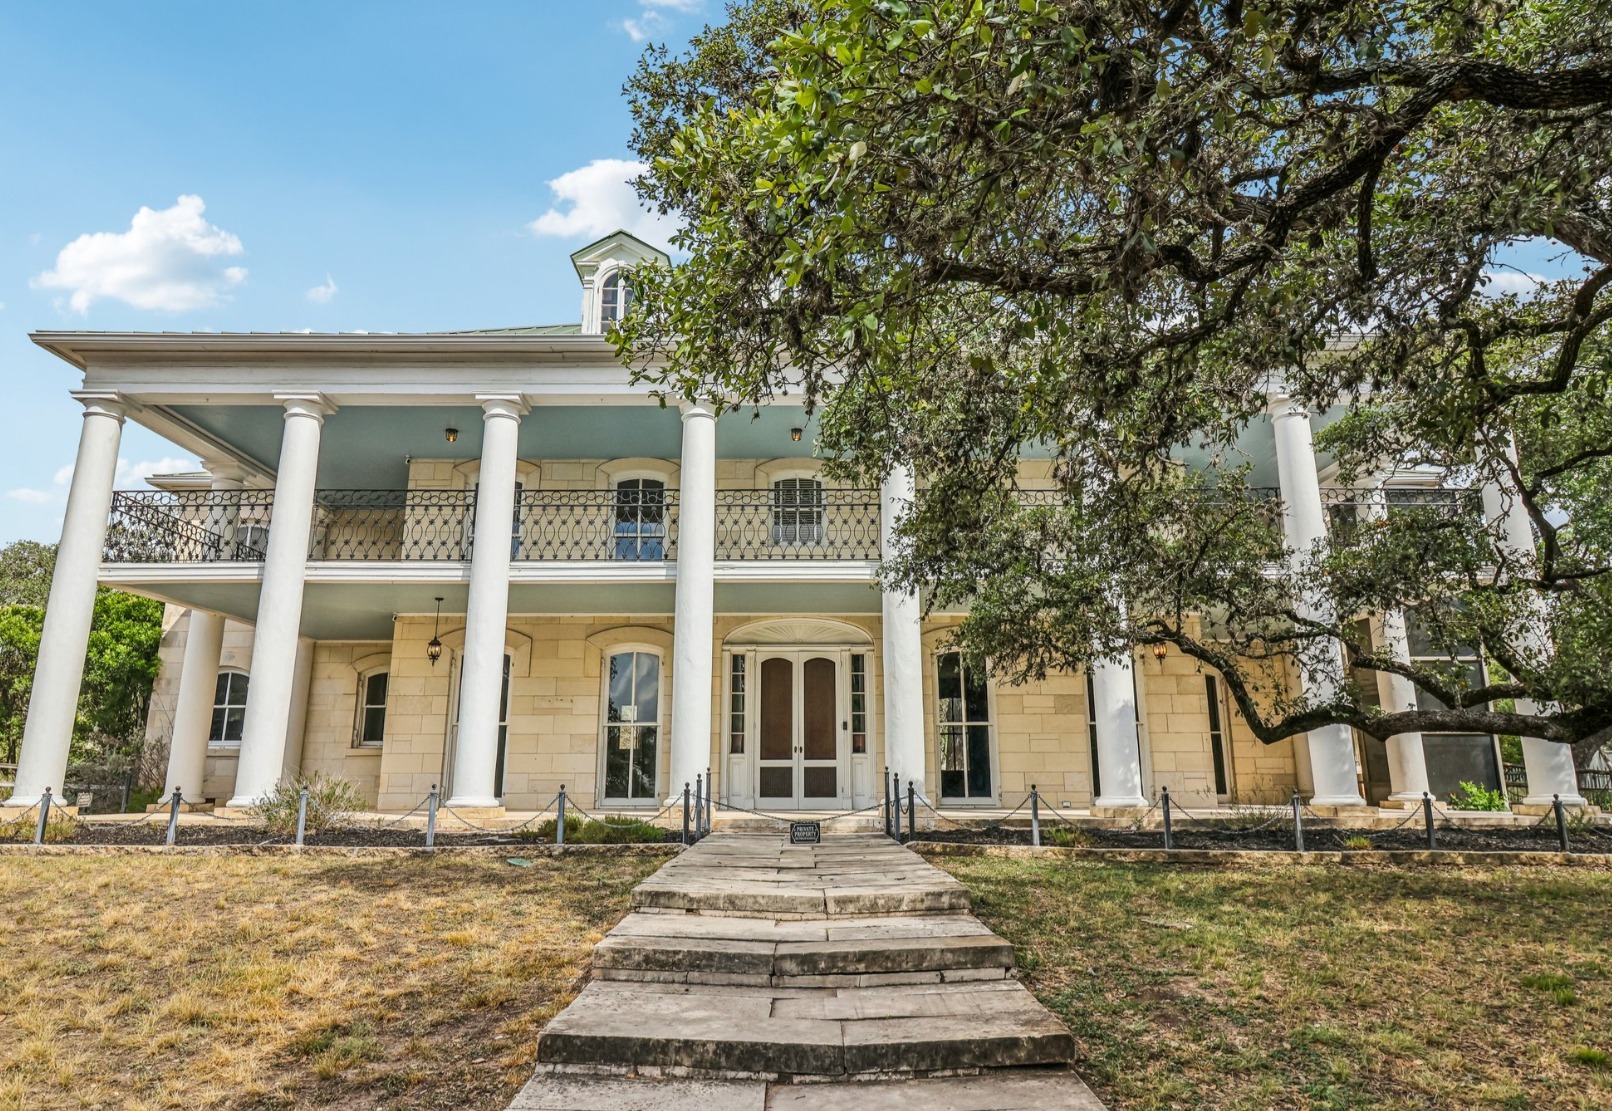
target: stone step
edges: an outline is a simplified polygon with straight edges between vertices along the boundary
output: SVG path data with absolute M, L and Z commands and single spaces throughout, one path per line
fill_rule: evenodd
M 1013 947 L 970 915 L 814 920 L 785 920 L 637 912 L 626 917 L 594 950 L 594 975 L 602 980 L 764 986 L 875 986 L 906 983 L 934 983 L 1007 978 L 1013 966 Z
M 1075 1050 L 1071 1033 L 1015 980 L 861 988 L 779 988 L 633 983 L 595 980 L 545 1030 L 537 1043 L 540 1064 L 639 1070 L 672 1070 L 698 1077 L 839 1077 L 857 1074 L 920 1074 L 941 1071 L 1068 1064 Z
M 510 1107 L 510 1111 L 1103 1111 L 1102 1104 L 1076 1075 L 1064 1069 L 1008 1069 L 976 1075 L 909 1080 L 798 1084 L 780 1084 L 757 1080 L 710 1081 L 681 1078 L 589 1076 L 540 1072 L 525 1086 Z

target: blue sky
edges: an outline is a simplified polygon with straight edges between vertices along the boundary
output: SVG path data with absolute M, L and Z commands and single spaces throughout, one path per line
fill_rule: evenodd
M 623 180 L 631 124 L 620 88 L 648 39 L 681 44 L 720 9 L 719 0 L 490 0 L 146 1 L 0 0 L 0 377 L 6 397 L 7 441 L 0 453 L 0 540 L 56 539 L 80 422 L 76 371 L 28 341 L 32 329 L 257 330 L 426 330 L 575 320 L 580 296 L 567 257 L 578 246 L 622 223 L 664 243 L 666 229 L 636 212 Z M 141 474 L 195 460 L 131 422 L 124 433 L 120 485 L 137 485 Z

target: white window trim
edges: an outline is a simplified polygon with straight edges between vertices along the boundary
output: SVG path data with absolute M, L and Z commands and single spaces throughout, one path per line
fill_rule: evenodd
M 234 754 L 239 752 L 241 745 L 241 741 L 234 741 L 214 740 L 211 735 L 211 713 L 216 711 L 219 705 L 216 699 L 216 675 L 231 674 L 239 674 L 247 677 L 249 685 L 247 699 L 250 700 L 250 669 L 231 666 L 220 666 L 215 676 L 215 699 L 210 708 L 209 725 L 209 735 L 207 743 L 208 751 Z
M 390 701 L 391 695 L 390 660 L 382 664 L 365 669 L 359 673 L 357 692 L 355 700 L 355 718 L 352 733 L 352 748 L 363 752 L 379 752 L 383 749 L 386 730 L 390 723 Z M 383 714 L 382 740 L 377 742 L 366 742 L 363 738 L 366 710 L 370 707 L 366 701 L 368 681 L 376 674 L 388 674 L 386 701 L 382 704 Z
M 669 684 L 666 651 L 662 648 L 642 641 L 625 641 L 602 649 L 600 672 L 600 696 L 598 716 L 595 796 L 597 805 L 621 808 L 657 808 L 663 796 L 661 791 L 662 771 L 667 756 Z M 607 795 L 607 779 L 606 766 L 608 750 L 609 661 L 613 655 L 639 653 L 654 655 L 658 659 L 657 678 L 657 697 L 655 790 L 650 797 L 639 799 L 621 798 Z
M 941 647 L 935 650 L 931 657 L 934 679 L 934 720 L 933 753 L 936 797 L 949 805 L 964 807 L 972 806 L 988 808 L 997 806 L 1000 795 L 1000 760 L 998 738 L 998 716 L 996 683 L 989 669 L 986 669 L 987 706 L 990 719 L 987 724 L 991 765 L 990 796 L 985 798 L 962 796 L 946 796 L 941 793 L 941 772 L 939 748 L 939 737 L 942 727 L 949 724 L 963 724 L 942 721 L 940 715 L 939 674 L 939 658 L 948 654 L 958 654 L 957 649 Z

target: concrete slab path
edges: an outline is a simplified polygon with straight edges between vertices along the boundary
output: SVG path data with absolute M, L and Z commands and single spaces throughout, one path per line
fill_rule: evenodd
M 716 833 L 675 858 L 633 891 L 633 911 L 595 948 L 593 980 L 539 1037 L 537 1073 L 511 1106 L 511 1111 L 894 1111 L 1009 1111 L 1026 1107 L 1100 1111 L 1102 1106 L 1069 1067 L 1075 1044 L 1066 1027 L 1013 978 L 1013 949 L 971 915 L 967 891 L 958 881 L 880 834 L 830 835 L 818 846 L 791 846 L 781 834 Z

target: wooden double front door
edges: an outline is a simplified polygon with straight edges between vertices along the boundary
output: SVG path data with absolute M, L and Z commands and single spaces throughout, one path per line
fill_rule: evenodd
M 761 650 L 757 655 L 758 688 L 757 755 L 755 764 L 757 805 L 762 808 L 836 809 L 845 805 L 850 794 L 846 763 L 849 746 L 849 725 L 844 704 L 842 655 L 836 651 L 807 650 L 789 651 Z

